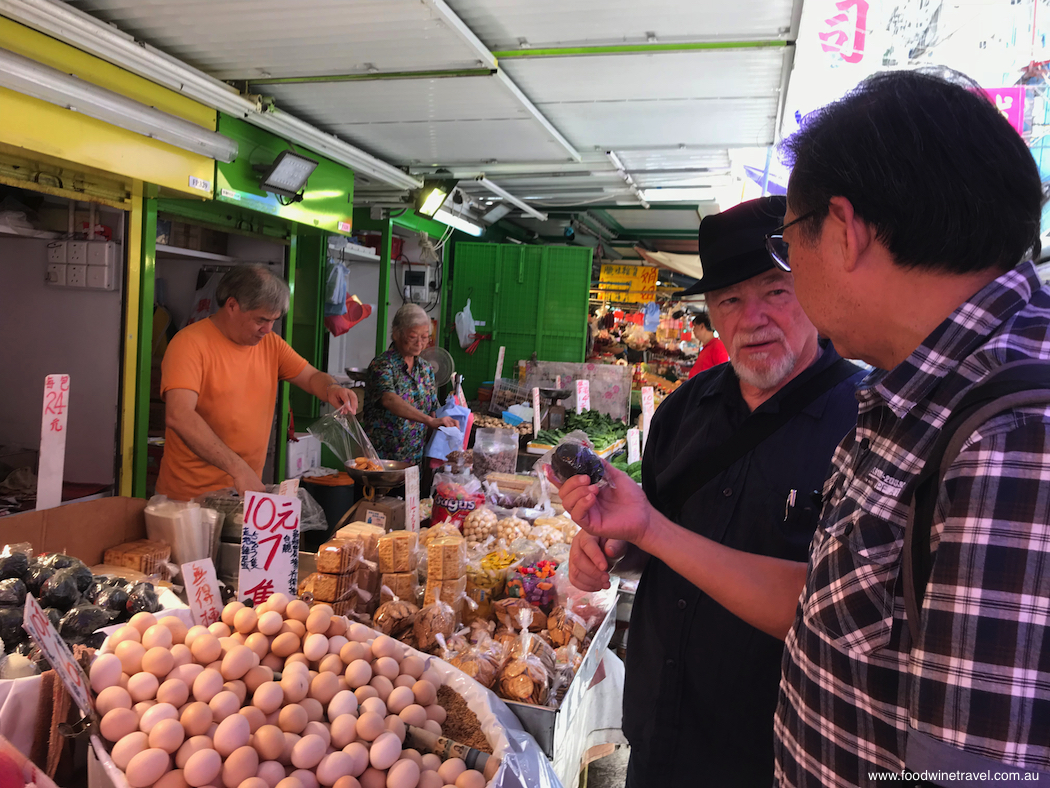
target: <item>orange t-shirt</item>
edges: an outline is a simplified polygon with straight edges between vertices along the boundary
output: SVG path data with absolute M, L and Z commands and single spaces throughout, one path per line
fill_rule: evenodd
M 198 393 L 196 411 L 228 447 L 244 459 L 257 474 L 262 474 L 273 420 L 278 381 L 295 378 L 309 363 L 293 350 L 281 337 L 271 332 L 255 346 L 238 345 L 224 336 L 209 318 L 188 326 L 176 334 L 165 353 L 162 365 L 161 396 L 173 389 L 187 389 Z M 219 468 L 199 458 L 173 430 L 168 427 L 165 434 L 165 447 L 156 487 L 157 493 L 185 502 L 201 493 L 233 485 L 231 476 Z

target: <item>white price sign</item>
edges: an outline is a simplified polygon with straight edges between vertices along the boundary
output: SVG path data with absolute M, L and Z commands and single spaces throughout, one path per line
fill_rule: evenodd
M 56 507 L 61 504 L 69 401 L 70 376 L 65 374 L 51 374 L 45 378 L 38 471 L 36 510 L 42 510 Z
M 533 418 L 533 435 L 537 436 L 540 431 L 541 416 L 540 409 L 540 396 L 538 388 L 533 388 L 532 392 Z
M 500 346 L 498 353 L 494 377 L 494 380 L 499 380 L 502 375 L 503 366 L 505 358 L 505 353 L 506 349 L 505 346 Z
M 627 431 L 627 436 L 628 464 L 636 462 L 641 459 L 640 439 L 640 431 L 636 428 L 632 428 Z
M 591 408 L 589 384 L 589 380 L 583 379 L 576 381 L 576 411 L 578 415 Z
M 406 491 L 405 495 L 406 507 L 406 530 L 417 533 L 420 529 L 420 503 L 419 480 L 419 466 L 412 465 L 405 470 L 405 485 Z
M 209 626 L 219 620 L 223 606 L 215 569 L 211 557 L 181 564 L 181 571 L 187 596 L 195 624 Z
M 41 607 L 32 594 L 27 594 L 24 611 L 23 627 L 39 647 L 48 661 L 57 673 L 76 704 L 86 716 L 92 714 L 93 708 L 88 687 L 90 686 L 87 678 L 80 666 L 74 659 L 70 649 L 60 637 Z
M 238 577 L 238 592 L 241 599 L 251 598 L 257 607 L 275 592 L 285 592 L 295 596 L 297 591 L 301 504 L 300 498 L 249 491 L 245 495 L 245 510 L 242 534 L 240 566 Z
M 647 386 L 642 388 L 641 392 L 642 412 L 643 421 L 642 430 L 642 447 L 643 451 L 647 441 L 652 417 L 654 410 L 654 388 Z

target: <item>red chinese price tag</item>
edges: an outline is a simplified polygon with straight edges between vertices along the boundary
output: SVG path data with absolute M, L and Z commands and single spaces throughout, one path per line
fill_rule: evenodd
M 61 503 L 69 402 L 70 376 L 65 374 L 52 374 L 45 378 L 42 414 L 41 437 L 38 471 L 36 508 L 40 510 L 56 507 Z
M 583 379 L 576 381 L 576 411 L 578 415 L 585 411 L 590 410 L 591 406 L 590 401 L 590 395 L 589 380 Z
M 214 565 L 210 557 L 196 561 L 188 562 L 181 565 L 183 581 L 195 624 L 209 626 L 219 620 L 223 606 Z
M 32 594 L 27 594 L 25 603 L 23 627 L 33 639 L 57 673 L 76 704 L 85 716 L 93 715 L 93 706 L 88 688 L 89 682 L 79 664 L 75 661 L 69 648 L 60 637 L 41 607 Z
M 298 498 L 250 491 L 245 493 L 245 507 L 238 586 L 240 599 L 251 598 L 257 606 L 275 592 L 295 593 L 297 588 L 301 503 Z

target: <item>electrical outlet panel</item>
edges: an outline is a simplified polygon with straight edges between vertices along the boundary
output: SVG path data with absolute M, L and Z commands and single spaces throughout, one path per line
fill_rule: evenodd
M 90 266 L 106 266 L 111 269 L 115 266 L 116 258 L 116 244 L 113 242 L 89 242 L 87 248 L 87 264 Z
M 72 241 L 68 242 L 67 263 L 70 265 L 86 265 L 88 254 L 88 242 L 84 241 Z
M 111 269 L 104 266 L 89 265 L 87 268 L 87 275 L 86 284 L 87 288 L 112 290 L 113 286 Z
M 45 282 L 51 285 L 113 291 L 117 289 L 122 260 L 119 257 L 119 245 L 111 241 L 62 241 L 48 243 L 48 263 Z
M 67 283 L 67 272 L 68 266 L 63 263 L 49 263 L 47 269 L 45 281 L 48 284 L 60 286 L 65 286 Z

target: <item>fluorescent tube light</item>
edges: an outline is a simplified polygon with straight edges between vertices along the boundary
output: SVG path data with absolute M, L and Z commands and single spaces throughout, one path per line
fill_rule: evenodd
M 236 141 L 183 119 L 156 109 L 111 91 L 4 49 L 0 49 L 0 86 L 171 145 L 227 164 L 237 159 L 238 147 Z
M 476 237 L 482 236 L 484 232 L 484 228 L 462 217 L 456 215 L 443 208 L 435 212 L 433 218 L 457 229 Z
M 270 167 L 266 170 L 261 179 L 261 186 L 263 190 L 286 197 L 293 198 L 305 187 L 309 177 L 320 163 L 315 160 L 289 150 L 284 150 L 278 156 Z
M 401 189 L 416 189 L 422 186 L 421 180 L 291 115 L 242 97 L 234 88 L 123 32 L 65 3 L 51 0 L 0 0 L 0 15 L 13 19 L 213 108 L 244 120 L 344 165 L 363 175 Z
M 541 221 L 547 221 L 547 213 L 543 213 L 531 207 L 527 203 L 511 194 L 482 175 L 475 180 L 488 190 L 520 209 L 526 214 L 535 218 Z

